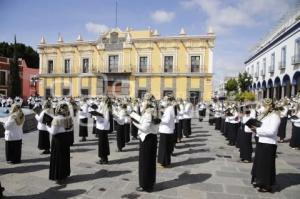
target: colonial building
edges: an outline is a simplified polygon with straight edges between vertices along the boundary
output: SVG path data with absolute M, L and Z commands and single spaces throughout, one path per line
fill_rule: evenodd
M 38 81 L 36 77 L 37 77 L 39 70 L 40 69 L 35 68 L 31 68 L 27 66 L 26 61 L 20 58 L 18 60 L 20 78 L 21 80 L 21 97 L 25 99 L 27 99 L 29 96 L 37 94 L 38 88 Z M 12 60 L 11 58 L 1 57 L 0 58 L 0 94 L 7 96 L 10 96 L 11 86 L 9 82 L 10 74 L 10 64 Z
M 107 94 L 113 96 L 119 96 L 142 97 L 145 92 L 151 92 L 158 99 L 167 94 L 172 93 L 178 98 L 190 99 L 196 101 L 200 99 L 207 100 L 211 100 L 212 88 L 213 60 L 213 51 L 215 36 L 211 30 L 205 35 L 187 35 L 182 28 L 178 36 L 160 36 L 157 30 L 133 30 L 128 28 L 124 31 L 116 28 L 102 34 L 96 41 L 84 41 L 80 35 L 75 42 L 69 43 L 64 43 L 60 35 L 56 44 L 47 44 L 43 37 L 39 46 L 38 45 L 40 60 L 40 88 L 39 93 L 43 96 L 82 96 L 86 95 L 93 96 L 97 96 Z
M 253 76 L 253 84 L 249 89 L 256 93 L 257 99 L 267 98 L 265 97 L 279 99 L 285 96 L 289 97 L 294 95 L 298 92 L 300 92 L 300 19 L 300 7 L 297 6 L 288 13 L 274 29 L 274 30 L 261 41 L 253 54 L 249 57 L 245 63 L 247 72 Z

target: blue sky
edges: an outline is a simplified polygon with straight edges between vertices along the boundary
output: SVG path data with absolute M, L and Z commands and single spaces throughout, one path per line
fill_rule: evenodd
M 124 30 L 127 26 L 137 29 L 145 29 L 150 26 L 153 29 L 158 29 L 161 35 L 174 35 L 178 34 L 181 27 L 185 28 L 187 34 L 206 34 L 208 26 L 212 26 L 216 33 L 217 37 L 214 52 L 214 82 L 215 86 L 226 76 L 235 75 L 244 69 L 244 62 L 249 55 L 249 51 L 277 22 L 298 0 L 118 0 L 118 26 Z M 70 42 L 75 41 L 76 37 L 81 34 L 84 40 L 93 40 L 97 39 L 99 31 L 105 30 L 115 25 L 115 0 L 0 0 L 0 41 L 12 42 L 15 33 L 18 41 L 36 48 L 40 40 L 41 36 L 45 37 L 47 43 L 55 43 L 59 33 L 63 36 L 65 42 Z

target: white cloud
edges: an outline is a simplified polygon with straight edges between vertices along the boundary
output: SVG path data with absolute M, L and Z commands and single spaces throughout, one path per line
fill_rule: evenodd
M 93 34 L 98 34 L 109 30 L 109 27 L 103 24 L 98 24 L 93 22 L 89 22 L 85 24 L 85 26 L 88 32 L 95 33 Z
M 279 19 L 282 15 L 282 14 L 286 12 L 290 6 L 290 2 L 295 0 L 289 0 L 285 1 L 279 0 L 250 0 L 252 1 L 238 0 L 234 1 L 234 4 L 228 4 L 228 1 L 216 0 L 182 0 L 181 5 L 185 8 L 190 8 L 197 7 L 207 15 L 207 19 L 206 23 L 214 28 L 215 32 L 219 34 L 229 33 L 233 28 L 240 27 L 252 27 L 260 25 L 271 21 L 269 20 L 275 21 Z
M 151 14 L 151 18 L 157 23 L 164 23 L 169 22 L 173 20 L 175 16 L 175 13 L 174 12 L 170 12 L 163 10 L 158 10 L 156 11 Z

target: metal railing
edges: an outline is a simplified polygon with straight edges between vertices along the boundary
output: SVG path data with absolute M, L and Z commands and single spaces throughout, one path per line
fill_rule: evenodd
M 274 65 L 271 65 L 268 67 L 269 73 L 274 73 L 275 67 Z
M 278 63 L 278 69 L 281 70 L 286 68 L 286 62 L 285 61 L 281 61 L 279 62 Z
M 291 57 L 291 61 L 292 65 L 300 64 L 300 54 L 297 54 Z

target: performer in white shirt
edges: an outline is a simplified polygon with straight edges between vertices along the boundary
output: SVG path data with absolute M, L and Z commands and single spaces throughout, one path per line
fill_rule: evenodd
M 291 137 L 290 144 L 289 144 L 291 148 L 300 150 L 300 98 L 298 98 L 297 101 L 296 105 L 295 110 L 294 116 L 298 117 L 294 119 L 291 119 L 292 125 L 292 135 Z
M 151 192 L 155 183 L 156 179 L 156 165 L 157 143 L 157 125 L 153 124 L 153 119 L 157 114 L 155 113 L 156 107 L 153 107 L 154 96 L 149 93 L 146 93 L 143 101 L 141 105 L 142 114 L 138 124 L 137 122 L 132 122 L 138 129 L 138 135 L 140 139 L 139 156 L 139 186 L 136 191 L 142 191 Z
M 51 150 L 50 160 L 49 179 L 55 181 L 59 184 L 63 183 L 63 181 L 69 176 L 71 171 L 70 166 L 70 155 L 69 134 L 73 129 L 73 120 L 71 116 L 70 117 L 70 112 L 66 103 L 62 102 L 63 103 L 58 103 L 56 110 L 51 123 L 51 126 L 47 126 L 48 132 L 52 135 Z
M 46 124 L 43 123 L 44 114 L 50 114 L 51 108 L 51 102 L 48 100 L 46 100 L 43 105 L 42 109 L 43 109 L 41 113 L 35 115 L 35 117 L 38 123 L 37 128 L 39 130 L 38 143 L 38 148 L 41 150 L 45 150 L 41 153 L 44 154 L 50 154 L 50 138 L 48 130 L 47 132 L 47 128 Z M 38 104 L 37 106 L 39 106 Z
M 120 104 L 115 110 L 113 114 L 114 115 L 114 119 L 116 122 L 116 128 L 117 134 L 116 132 L 117 146 L 117 152 L 122 152 L 122 150 L 125 146 L 125 133 L 124 129 L 126 114 L 127 105 L 125 104 Z
M 131 137 L 132 135 L 133 139 L 137 139 L 138 134 L 138 130 L 136 126 L 132 124 L 134 123 L 133 122 L 131 119 Z M 133 106 L 133 111 L 140 115 L 141 115 L 140 106 L 137 99 L 135 101 L 134 99 Z
M 238 113 L 236 105 L 232 105 L 230 109 L 230 115 L 228 117 L 229 124 L 228 125 L 228 137 L 229 141 L 228 145 L 232 146 L 236 145 L 237 135 L 238 130 L 239 126 L 239 113 Z
M 246 106 L 245 114 L 242 117 L 241 122 L 241 126 L 242 132 L 240 138 L 240 157 L 241 161 L 245 163 L 249 163 L 252 162 L 252 154 L 253 150 L 252 143 L 252 135 L 253 133 L 251 129 L 247 126 L 244 124 L 250 119 L 256 119 L 251 116 L 251 111 L 249 106 Z
M 183 122 L 183 134 L 185 137 L 189 137 L 191 134 L 191 121 L 193 109 L 192 104 L 186 100 L 184 100 L 184 110 L 183 119 L 184 117 Z
M 80 103 L 79 117 L 79 137 L 83 138 L 79 141 L 86 141 L 86 137 L 88 136 L 88 116 L 89 116 L 88 112 L 88 108 L 87 99 L 84 98 Z
M 263 192 L 271 192 L 274 184 L 276 180 L 276 162 L 275 164 L 277 145 L 277 138 L 278 128 L 280 124 L 280 118 L 279 113 L 274 110 L 274 105 L 271 99 L 266 98 L 263 102 L 262 117 L 259 119 L 262 123 L 261 127 L 251 127 L 251 130 L 258 135 L 258 142 L 256 148 L 254 161 L 252 169 L 252 178 L 251 183 L 252 181 L 253 186 L 259 188 L 258 191 Z
M 16 164 L 21 162 L 22 139 L 23 133 L 23 129 L 22 129 L 25 119 L 25 117 L 19 105 L 13 104 L 11 110 L 11 112 L 7 120 L 4 124 L 5 133 L 5 143 L 6 161 L 10 164 Z
M 283 99 L 283 101 L 277 105 L 279 106 L 281 110 L 280 111 L 280 116 L 281 120 L 280 125 L 278 131 L 278 137 L 281 139 L 277 142 L 282 143 L 283 143 L 286 136 L 286 128 L 288 116 L 288 110 L 287 103 L 287 99 Z
M 199 117 L 199 121 L 203 121 L 203 119 L 206 115 L 206 106 L 204 102 L 199 102 L 197 105 Z
M 160 133 L 159 145 L 158 154 L 158 163 L 159 163 L 161 167 L 166 167 L 170 165 L 171 163 L 171 156 L 173 145 L 173 135 L 175 127 L 175 115 L 174 108 L 172 104 L 174 100 L 174 98 L 170 96 L 165 96 L 163 100 L 162 101 L 161 105 L 164 109 L 163 114 L 161 118 L 161 122 L 159 126 L 158 132 Z
M 183 118 L 184 112 L 184 106 L 183 101 L 180 97 L 180 99 L 178 99 L 178 105 L 177 116 L 178 122 L 177 137 L 177 143 L 181 143 L 181 142 L 183 135 L 183 124 L 184 116 Z
M 96 133 L 98 136 L 98 156 L 100 159 L 99 163 L 102 164 L 108 164 L 108 155 L 110 155 L 110 150 L 109 145 L 108 134 L 110 130 L 110 115 L 109 111 L 111 103 L 109 98 L 105 96 L 99 106 L 97 111 L 101 113 L 103 116 L 104 117 L 99 116 L 95 116 L 96 120 Z

